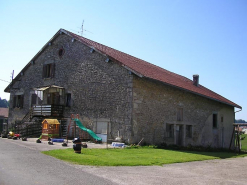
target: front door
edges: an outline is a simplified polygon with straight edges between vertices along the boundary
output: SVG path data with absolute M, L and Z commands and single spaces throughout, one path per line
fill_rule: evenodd
M 47 96 L 47 104 L 52 105 L 60 105 L 60 97 L 59 92 L 56 92 L 52 93 L 48 93 Z
M 182 146 L 183 144 L 183 125 L 177 125 L 176 128 L 177 126 L 176 131 L 176 143 L 178 146 Z

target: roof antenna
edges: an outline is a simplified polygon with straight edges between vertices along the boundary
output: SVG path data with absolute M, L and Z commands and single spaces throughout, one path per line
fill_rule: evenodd
M 84 20 L 83 20 L 81 28 L 81 36 L 83 36 L 83 28 Z
M 93 34 L 93 33 L 87 30 L 83 29 L 84 23 L 84 19 L 81 26 L 81 36 L 83 36 L 83 32 L 86 31 L 84 32 L 89 32 L 89 33 Z
M 79 31 L 74 30 L 70 29 L 75 32 L 76 32 L 82 36 L 84 35 L 82 34 L 87 35 L 83 33 L 86 32 L 88 32 L 92 34 L 93 34 L 93 33 L 87 30 L 83 29 L 84 24 L 84 20 L 83 19 L 81 26 L 82 27 L 76 27 L 80 29 Z

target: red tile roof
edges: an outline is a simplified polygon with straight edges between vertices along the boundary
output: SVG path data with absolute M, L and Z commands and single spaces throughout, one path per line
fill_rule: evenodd
M 201 85 L 197 86 L 193 85 L 193 81 L 187 78 L 177 74 L 169 71 L 157 66 L 127 54 L 117 50 L 101 44 L 80 36 L 65 30 L 61 29 L 62 31 L 85 44 L 89 46 L 94 48 L 104 54 L 120 62 L 124 66 L 128 67 L 136 73 L 148 78 L 155 80 L 183 89 L 202 96 L 221 102 L 238 108 L 242 108 L 242 107 L 229 100 L 218 94 L 208 89 Z
M 51 42 L 57 37 L 59 36 L 61 32 L 62 32 L 83 43 L 88 46 L 93 48 L 97 51 L 108 56 L 111 59 L 118 61 L 120 64 L 136 74 L 141 77 L 144 77 L 159 81 L 166 84 L 182 89 L 201 96 L 233 106 L 242 109 L 242 107 L 233 102 L 214 92 L 201 85 L 197 86 L 193 85 L 193 81 L 187 78 L 177 74 L 169 71 L 145 61 L 137 58 L 130 55 L 109 47 L 93 41 L 75 34 L 64 29 L 60 29 L 48 42 L 33 58 L 23 69 L 22 71 L 24 71 L 31 65 L 31 61 L 35 60 L 49 44 Z M 9 88 L 11 84 L 6 87 L 5 92 L 10 92 Z M 15 78 L 16 80 L 20 76 L 20 72 Z

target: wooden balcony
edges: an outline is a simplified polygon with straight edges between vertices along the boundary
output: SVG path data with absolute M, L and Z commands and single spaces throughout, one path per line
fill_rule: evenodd
M 63 112 L 64 106 L 62 105 L 35 105 L 34 107 L 33 105 L 32 116 L 43 116 L 48 117 L 46 116 L 57 117 L 61 117 L 63 116 Z

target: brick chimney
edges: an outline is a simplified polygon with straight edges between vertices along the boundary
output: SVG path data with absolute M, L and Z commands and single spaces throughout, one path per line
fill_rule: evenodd
M 199 86 L 199 75 L 193 75 L 193 85 L 198 86 Z

